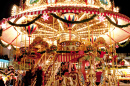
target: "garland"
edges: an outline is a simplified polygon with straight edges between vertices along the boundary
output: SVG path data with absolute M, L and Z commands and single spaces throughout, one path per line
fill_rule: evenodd
M 57 46 L 56 45 L 52 45 L 51 47 L 50 45 L 50 50 L 52 51 L 56 51 L 57 50 Z
M 15 50 L 17 49 L 11 44 L 4 45 L 6 44 L 2 43 L 1 39 L 0 42 L 0 43 L 2 47 L 6 48 L 10 45 L 11 45 L 11 47 Z
M 66 23 L 76 24 L 81 23 L 88 22 L 93 19 L 94 19 L 94 17 L 98 16 L 95 14 L 89 18 L 79 21 L 72 21 L 66 20 L 62 18 L 61 18 L 55 14 L 51 13 L 49 14 L 56 18 Z M 120 28 L 127 27 L 130 25 L 130 23 L 129 23 L 125 25 L 119 25 L 115 23 L 107 16 L 106 17 L 106 18 L 109 22 L 115 26 Z
M 37 20 L 43 15 L 41 14 L 39 15 L 37 16 L 39 17 L 37 17 L 33 20 L 26 24 L 17 24 L 13 23 L 10 21 L 8 21 L 9 24 L 13 26 L 22 27 L 28 26 L 33 23 Z
M 89 18 L 79 21 L 72 21 L 66 20 L 60 17 L 53 13 L 50 13 L 50 15 L 51 15 L 57 19 L 58 19 L 66 23 L 75 24 L 81 23 L 88 22 L 96 17 L 98 15 L 95 14 Z M 41 14 L 33 20 L 26 24 L 17 24 L 13 23 L 10 21 L 7 22 L 13 26 L 22 27 L 28 26 L 33 23 L 37 20 L 43 15 Z M 107 16 L 106 17 L 106 18 L 109 22 L 115 26 L 120 28 L 127 27 L 130 25 L 130 23 L 129 23 L 125 25 L 119 25 L 115 23 Z
M 118 46 L 123 47 L 127 46 L 128 45 L 130 41 L 129 42 L 130 38 L 129 37 L 126 43 L 122 45 L 119 43 L 117 43 Z
M 96 17 L 98 15 L 95 14 L 89 18 L 79 21 L 72 21 L 66 20 L 60 17 L 53 13 L 50 13 L 50 15 L 51 15 L 57 19 L 58 19 L 66 23 L 76 24 L 81 23 L 88 22 Z
M 106 18 L 110 23 L 119 28 L 128 27 L 130 24 L 130 23 L 129 23 L 125 25 L 119 25 L 115 23 L 107 16 L 106 17 Z

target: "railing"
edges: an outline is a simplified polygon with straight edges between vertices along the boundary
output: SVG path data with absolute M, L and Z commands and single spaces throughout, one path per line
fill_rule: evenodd
M 36 67 L 45 55 L 46 54 L 42 54 L 41 58 L 40 58 L 36 64 L 34 65 L 34 69 Z
M 59 61 L 54 72 L 51 72 L 51 75 L 45 86 L 50 86 L 51 84 L 54 80 L 53 81 L 54 76 L 54 74 L 55 76 L 58 70 L 61 65 L 61 63 Z

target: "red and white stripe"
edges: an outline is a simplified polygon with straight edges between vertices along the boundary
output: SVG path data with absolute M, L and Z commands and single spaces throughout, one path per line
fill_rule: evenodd
M 27 12 L 12 16 L 6 19 L 8 21 L 13 18 L 15 18 L 28 15 L 35 15 L 47 13 L 60 12 L 64 12 L 62 13 L 67 12 L 72 12 L 77 13 L 84 12 L 92 14 L 100 14 L 99 10 L 97 8 L 83 7 L 76 9 L 78 8 L 72 7 L 67 7 L 65 8 L 61 7 L 57 8 L 53 7 L 49 7 L 48 9 L 42 10 L 33 11 Z M 101 14 L 105 16 L 107 15 L 110 16 L 115 16 L 117 18 L 123 19 L 125 21 L 129 22 L 130 20 L 130 18 L 122 14 L 110 11 L 107 10 L 103 13 Z

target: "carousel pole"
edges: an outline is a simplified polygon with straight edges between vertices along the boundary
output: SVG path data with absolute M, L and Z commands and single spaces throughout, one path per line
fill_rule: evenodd
M 113 72 L 114 76 L 115 80 L 114 78 L 115 82 L 115 86 L 117 86 L 116 83 L 117 83 L 116 80 L 115 71 L 116 73 L 115 67 L 116 63 L 115 62 L 115 57 L 114 59 L 114 63 Z M 116 55 L 115 48 L 115 41 L 113 44 L 113 49 L 114 57 Z M 114 38 L 114 30 L 113 32 L 113 40 Z
M 59 25 L 59 34 L 61 33 L 60 29 L 61 30 L 60 26 L 60 22 Z M 61 76 L 61 66 L 60 68 L 60 78 Z M 60 64 L 61 62 L 61 57 L 60 59 Z M 59 40 L 59 39 L 58 38 L 58 40 Z M 58 44 L 57 43 L 57 45 L 58 45 Z
M 23 61 L 24 63 L 23 62 L 24 68 L 25 71 L 25 62 L 26 54 L 25 55 L 25 57 Z M 26 53 L 26 33 L 25 35 L 25 53 Z
M 119 83 L 119 76 L 118 69 L 118 65 L 117 61 L 118 59 L 116 57 L 116 61 L 117 71 L 117 80 L 118 84 L 117 82 L 118 85 L 116 86 L 120 86 Z
M 16 38 L 16 62 L 17 60 L 17 43 L 18 39 Z M 18 38 L 18 30 L 17 32 L 17 36 Z
M 110 37 L 111 37 L 111 31 L 110 31 L 110 22 L 108 21 L 109 35 L 110 35 Z M 112 53 L 112 47 L 111 44 L 113 43 L 111 42 L 111 38 L 110 38 L 110 54 Z M 108 78 L 109 78 L 108 83 L 109 83 L 109 86 L 111 86 L 111 82 L 110 82 L 110 76 L 108 75 Z M 110 72 L 110 68 L 107 70 L 107 72 Z M 113 68 L 113 61 L 112 61 L 112 68 Z M 108 73 L 109 74 L 109 73 Z
M 93 82 L 92 73 L 92 67 L 91 69 L 92 65 L 92 58 L 90 56 L 90 86 L 92 86 L 92 80 Z
M 71 27 L 69 27 L 69 39 L 71 42 Z
M 90 42 L 90 32 L 89 27 L 89 23 L 87 21 L 88 30 L 88 34 L 89 44 Z M 87 13 L 87 17 L 88 19 L 88 15 Z
M 31 70 L 31 58 L 30 60 L 30 66 L 29 64 Z
M 47 31 L 45 26 L 45 37 L 47 42 L 46 30 Z M 45 65 L 46 63 L 46 51 L 45 53 Z
M 30 44 L 30 35 L 29 38 L 29 44 L 28 47 Z
M 21 69 L 21 65 L 22 65 L 20 60 L 20 71 Z M 21 34 L 21 43 L 22 41 L 22 32 Z
M 93 85 L 93 81 L 92 74 L 90 71 L 90 85 L 91 86 Z M 89 23 L 87 22 L 88 29 L 88 33 L 89 43 L 90 43 L 90 32 L 89 27 Z M 92 57 L 90 57 L 90 70 L 91 72 L 92 71 L 92 67 L 91 69 L 92 65 Z M 88 19 L 88 15 L 87 13 L 87 17 Z M 92 44 L 90 44 L 90 45 L 91 45 Z
M 55 59 L 54 55 L 53 58 L 53 80 L 55 84 L 55 80 L 54 69 L 55 63 L 54 65 Z M 53 18 L 53 33 L 54 31 L 54 16 Z M 54 42 L 54 32 L 53 34 L 53 42 Z M 53 43 L 53 44 L 54 44 L 54 43 Z

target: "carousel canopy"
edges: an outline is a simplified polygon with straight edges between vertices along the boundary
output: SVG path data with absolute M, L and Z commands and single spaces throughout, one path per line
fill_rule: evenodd
M 114 3 L 109 0 L 63 0 L 26 0 L 24 4 L 21 0 L 21 4 L 20 6 L 14 5 L 12 9 L 11 16 L 11 17 L 5 19 L 5 18 L 1 20 L 1 25 L 3 30 L 2 33 L 1 40 L 9 44 L 10 44 L 21 47 L 29 44 L 29 39 L 28 35 L 31 35 L 30 39 L 31 43 L 35 37 L 40 36 L 46 41 L 51 44 L 54 40 L 55 45 L 56 43 L 58 38 L 63 37 L 62 40 L 64 38 L 64 34 L 70 33 L 70 29 L 72 34 L 72 38 L 75 38 L 77 35 L 80 36 L 80 40 L 83 42 L 87 42 L 86 41 L 95 39 L 99 37 L 103 37 L 105 40 L 107 44 L 112 44 L 124 41 L 126 41 L 129 37 L 130 32 L 129 25 L 130 18 L 124 15 L 119 13 L 119 8 L 115 7 Z

